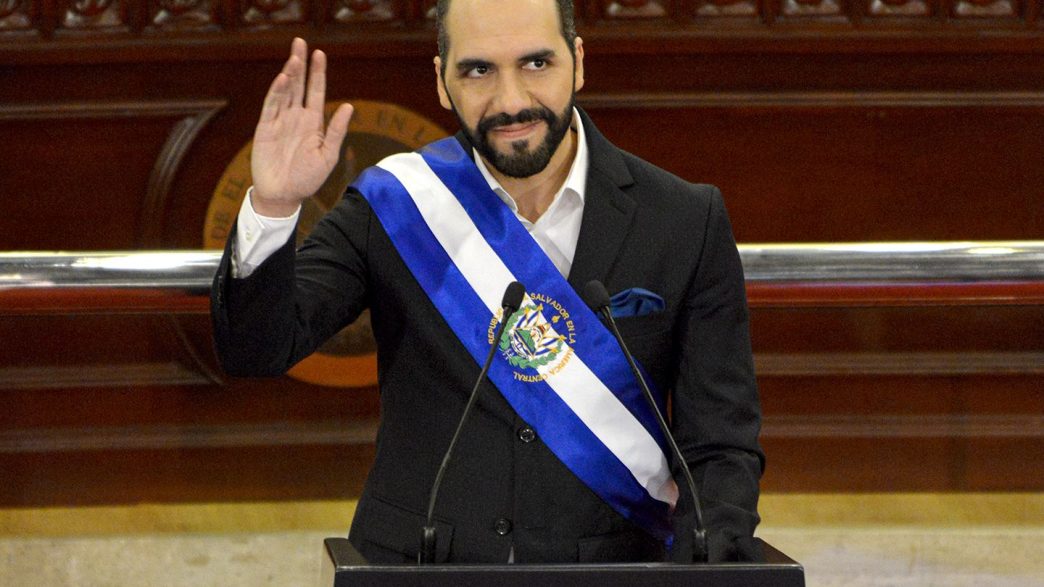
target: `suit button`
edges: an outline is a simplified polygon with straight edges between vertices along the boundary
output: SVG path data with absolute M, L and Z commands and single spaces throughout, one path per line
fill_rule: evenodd
M 531 428 L 527 426 L 519 430 L 518 435 L 519 439 L 526 443 L 530 443 L 536 439 L 536 435 L 535 431 Z
M 500 518 L 495 521 L 494 525 L 494 529 L 497 534 L 501 536 L 505 536 L 511 532 L 512 526 L 511 521 L 505 518 Z

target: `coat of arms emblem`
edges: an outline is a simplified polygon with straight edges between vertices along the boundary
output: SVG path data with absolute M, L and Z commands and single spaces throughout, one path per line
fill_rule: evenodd
M 552 322 L 558 322 L 559 316 L 554 316 L 550 322 L 543 315 L 544 304 L 535 305 L 531 302 L 509 318 L 506 328 L 508 335 L 502 338 L 500 348 L 510 364 L 516 367 L 537 369 L 550 363 L 558 357 L 565 345 L 566 337 L 557 333 L 554 329 Z

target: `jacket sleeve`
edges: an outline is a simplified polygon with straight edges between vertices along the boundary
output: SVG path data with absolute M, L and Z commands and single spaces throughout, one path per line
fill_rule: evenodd
M 215 349 L 223 368 L 228 374 L 238 376 L 271 376 L 283 374 L 299 361 L 310 354 L 331 336 L 353 321 L 366 308 L 368 287 L 366 253 L 372 216 L 369 206 L 358 193 L 350 190 L 332 211 L 323 217 L 301 247 L 296 252 L 293 238 L 268 258 L 246 279 L 233 278 L 231 272 L 231 248 L 235 238 L 235 228 L 230 235 L 211 290 L 211 311 Z
M 764 466 L 764 456 L 758 442 L 761 414 L 754 372 L 749 330 L 749 318 L 742 267 L 720 192 L 715 189 L 710 201 L 698 266 L 683 303 L 677 323 L 680 350 L 672 404 L 673 428 L 679 447 L 693 472 L 707 530 L 711 560 L 732 560 L 749 556 L 754 530 L 759 521 L 757 510 L 759 482 Z M 685 489 L 678 509 L 692 517 Z M 681 532 L 678 540 L 687 541 L 692 535 Z

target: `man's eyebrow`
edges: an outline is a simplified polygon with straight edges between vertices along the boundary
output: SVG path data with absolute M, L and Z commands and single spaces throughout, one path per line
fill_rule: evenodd
M 474 58 L 466 58 L 457 62 L 455 67 L 458 72 L 463 73 L 479 67 L 491 67 L 491 63 L 486 60 Z
M 524 55 L 518 59 L 518 63 L 526 63 L 537 60 L 548 60 L 556 56 L 554 49 L 543 49 Z

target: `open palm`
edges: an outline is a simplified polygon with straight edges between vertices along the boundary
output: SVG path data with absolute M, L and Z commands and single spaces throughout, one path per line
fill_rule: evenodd
M 252 204 L 258 213 L 268 216 L 290 216 L 300 203 L 317 191 L 336 165 L 352 113 L 352 107 L 346 104 L 339 107 L 331 119 L 328 127 L 324 129 L 324 112 L 326 81 L 326 55 L 321 51 L 315 51 L 307 68 L 307 45 L 303 39 L 295 38 L 291 47 L 291 55 L 269 88 L 254 136 L 251 159 L 251 171 L 254 184 Z

